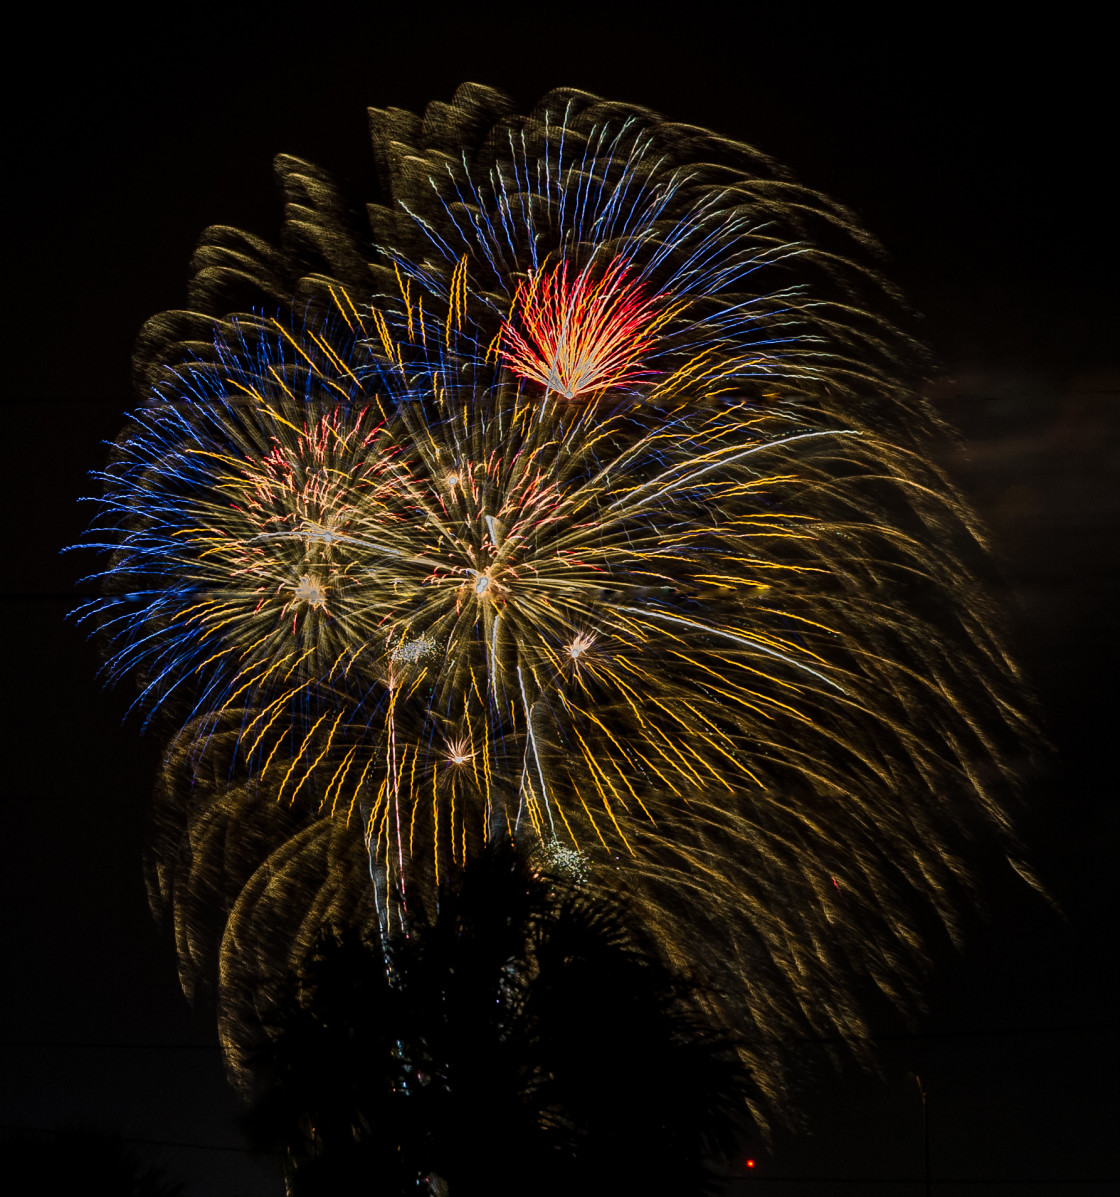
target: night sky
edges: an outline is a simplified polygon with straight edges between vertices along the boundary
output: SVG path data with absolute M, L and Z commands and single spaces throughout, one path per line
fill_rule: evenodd
M 269 162 L 280 151 L 319 162 L 360 198 L 375 195 L 365 107 L 421 108 L 467 79 L 509 90 L 524 111 L 549 87 L 575 86 L 754 144 L 854 210 L 888 250 L 887 270 L 916 310 L 913 326 L 940 360 L 927 392 L 961 439 L 944 447 L 944 461 L 989 527 L 1012 641 L 1037 694 L 1048 739 L 1022 760 L 1026 805 L 1022 828 L 1060 912 L 1023 887 L 981 883 L 984 905 L 968 916 L 964 953 L 936 943 L 928 1012 L 912 1030 L 884 1021 L 880 1076 L 828 1070 L 819 1043 L 790 1046 L 803 1057 L 803 1129 L 779 1132 L 740 1191 L 811 1197 L 922 1193 L 922 1116 L 914 1071 L 928 1093 L 932 1176 L 938 1193 L 1103 1197 L 1119 1174 L 1116 957 L 1118 825 L 1114 722 L 1120 558 L 1120 351 L 1113 167 L 1116 114 L 1106 35 L 1076 3 L 1051 13 L 1062 25 L 1022 26 L 1022 9 L 995 23 L 983 6 L 900 7 L 886 20 L 810 5 L 683 6 L 671 23 L 637 7 L 625 18 L 607 4 L 492 10 L 476 18 L 430 6 L 338 6 L 190 8 L 128 24 L 93 7 L 76 19 L 50 16 L 8 54 L 32 74 L 7 103 L 9 222 L 9 359 L 4 373 L 7 650 L 2 905 L 5 932 L 0 1125 L 48 1131 L 60 1121 L 100 1125 L 133 1140 L 185 1146 L 137 1146 L 199 1197 L 278 1194 L 279 1183 L 242 1150 L 208 1012 L 191 1012 L 178 989 L 173 944 L 150 920 L 140 871 L 145 812 L 160 748 L 126 712 L 131 695 L 99 688 L 95 647 L 65 617 L 96 557 L 59 551 L 78 540 L 91 512 L 78 504 L 135 398 L 128 383 L 131 342 L 146 316 L 184 304 L 190 254 L 203 227 L 219 222 L 273 237 L 281 214 Z

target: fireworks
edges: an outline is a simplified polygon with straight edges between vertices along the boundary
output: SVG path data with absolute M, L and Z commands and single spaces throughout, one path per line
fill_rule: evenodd
M 143 709 L 163 712 L 175 728 L 153 886 L 175 909 L 186 982 L 200 968 L 245 1002 L 244 954 L 294 962 L 330 909 L 397 928 L 428 903 L 442 876 L 502 839 L 588 885 L 630 897 L 673 962 L 705 975 L 758 1040 L 756 1067 L 772 1101 L 783 1087 L 772 1044 L 789 1034 L 859 1035 L 861 985 L 905 1002 L 920 955 L 925 909 L 953 933 L 968 875 L 960 850 L 982 825 L 1010 851 L 1000 737 L 1019 728 L 1012 677 L 966 563 L 978 543 L 968 513 L 928 461 L 934 421 L 900 378 L 913 349 L 870 311 L 885 297 L 873 273 L 853 263 L 868 239 L 836 205 L 795 185 L 749 148 L 573 92 L 553 92 L 526 118 L 484 88 L 468 87 L 420 121 L 395 110 L 371 114 L 390 206 L 370 208 L 371 237 L 350 232 L 328 181 L 306 164 L 280 160 L 291 203 L 284 253 L 223 228 L 203 241 L 194 301 L 216 316 L 165 315 L 145 330 L 137 362 L 148 396 L 119 440 L 92 541 L 113 553 L 102 598 L 87 612 L 107 637 L 109 676 L 137 675 Z M 222 300 L 229 282 L 252 283 L 271 314 L 228 314 Z
M 531 272 L 527 284 L 515 295 L 514 312 L 526 328 L 527 341 L 511 321 L 504 324 L 502 358 L 516 375 L 540 383 L 546 390 L 570 398 L 623 387 L 640 379 L 645 372 L 634 368 L 656 347 L 655 331 L 669 322 L 671 307 L 659 314 L 654 301 L 641 298 L 639 289 L 626 281 L 624 268 L 613 262 L 594 283 L 587 267 L 574 282 L 569 283 L 566 260 L 558 268 Z

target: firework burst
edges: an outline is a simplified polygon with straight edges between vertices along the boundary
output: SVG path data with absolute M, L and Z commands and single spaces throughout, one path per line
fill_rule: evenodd
M 420 120 L 394 110 L 374 114 L 374 142 L 391 205 L 371 208 L 372 237 L 351 231 L 327 179 L 306 164 L 281 160 L 290 217 L 285 254 L 227 229 L 211 231 L 201 248 L 193 302 L 216 316 L 168 313 L 145 329 L 136 363 L 148 397 L 119 440 L 92 541 L 113 553 L 102 598 L 87 611 L 109 641 L 108 673 L 140 677 L 142 706 L 174 720 L 171 773 L 194 778 L 190 799 L 169 799 L 152 885 L 176 911 L 185 978 L 224 952 L 227 989 L 248 940 L 272 944 L 285 967 L 304 949 L 346 875 L 351 905 L 395 928 L 429 900 L 441 877 L 496 839 L 512 839 L 531 859 L 570 859 L 583 884 L 629 895 L 674 961 L 708 976 L 757 1036 L 860 1034 L 862 984 L 905 1003 L 921 953 L 924 909 L 951 931 L 969 878 L 960 850 L 981 822 L 1010 850 L 999 736 L 1018 727 L 1012 674 L 965 562 L 977 543 L 969 514 L 928 461 L 935 423 L 898 376 L 913 348 L 870 311 L 885 293 L 874 275 L 851 261 L 868 239 L 838 206 L 799 187 L 751 149 L 573 92 L 550 93 L 530 117 L 514 117 L 497 94 L 470 86 Z M 245 832 L 263 798 L 300 812 L 275 843 Z M 248 281 L 279 315 L 228 315 L 225 292 Z M 778 1057 L 759 1046 L 755 1064 L 770 1100 L 781 1103 Z M 246 847 L 223 855 L 182 848 L 214 836 Z M 198 894 L 222 891 L 207 918 Z
M 528 282 L 515 294 L 514 312 L 526 331 L 524 337 L 511 320 L 503 325 L 501 357 L 517 376 L 540 383 L 546 390 L 570 398 L 636 383 L 649 372 L 639 368 L 645 356 L 655 348 L 657 328 L 669 323 L 674 311 L 656 312 L 656 300 L 642 299 L 639 287 L 626 281 L 625 269 L 615 262 L 593 281 L 587 268 L 570 283 L 566 260 L 556 268 L 531 272 Z

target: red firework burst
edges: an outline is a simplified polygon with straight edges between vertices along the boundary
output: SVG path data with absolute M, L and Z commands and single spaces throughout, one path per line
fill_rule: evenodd
M 654 333 L 667 314 L 656 311 L 659 295 L 644 297 L 639 281 L 628 279 L 626 263 L 616 258 L 597 279 L 586 268 L 570 279 L 567 261 L 531 272 L 527 281 L 518 287 L 509 319 L 503 323 L 499 354 L 517 376 L 535 381 L 567 398 L 638 381 L 652 372 L 639 367 L 642 358 L 655 342 Z M 516 315 L 522 331 L 513 326 Z

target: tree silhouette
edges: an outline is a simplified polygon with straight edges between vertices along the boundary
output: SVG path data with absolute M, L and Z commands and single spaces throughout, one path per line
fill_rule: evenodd
M 383 945 L 337 927 L 324 931 L 272 1017 L 255 1063 L 257 1098 L 244 1124 L 258 1147 L 282 1149 L 288 1157 L 290 1191 L 302 1197 L 349 1191 L 446 1194 L 703 1193 L 716 1187 L 712 1162 L 735 1147 L 746 1128 L 750 1082 L 729 1039 L 707 1021 L 697 989 L 671 973 L 629 924 L 622 909 L 576 884 L 532 872 L 504 848 L 474 862 L 438 891 L 438 910 L 414 913 L 414 930 Z

